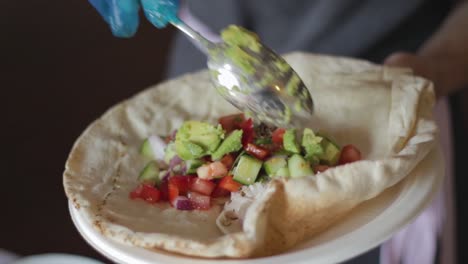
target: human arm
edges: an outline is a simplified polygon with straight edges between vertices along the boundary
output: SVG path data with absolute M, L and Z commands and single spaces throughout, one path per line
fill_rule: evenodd
M 441 26 L 429 40 L 425 42 L 421 48 L 415 54 L 403 52 L 399 52 L 392 54 L 385 60 L 385 64 L 393 66 L 397 66 L 412 67 L 415 73 L 433 81 L 435 85 L 436 93 L 438 97 L 449 95 L 454 93 L 468 85 L 468 1 L 461 1 L 451 12 L 447 18 Z

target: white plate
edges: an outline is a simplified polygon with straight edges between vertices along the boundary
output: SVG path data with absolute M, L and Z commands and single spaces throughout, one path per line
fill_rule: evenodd
M 439 146 L 431 152 L 404 180 L 375 198 L 365 202 L 356 208 L 348 215 L 326 231 L 299 245 L 290 251 L 276 256 L 246 260 L 202 259 L 183 256 L 160 251 L 155 252 L 114 242 L 104 237 L 69 203 L 70 212 L 73 220 L 79 231 L 91 246 L 110 259 L 118 263 L 138 264 L 159 263 L 171 264 L 176 263 L 206 264 L 223 263 L 250 263 L 255 264 L 288 263 L 332 263 L 341 262 L 363 253 L 380 244 L 416 217 L 429 203 L 435 195 L 441 184 L 444 174 L 443 157 Z
M 35 255 L 25 257 L 17 260 L 10 264 L 105 264 L 93 259 L 77 255 L 66 254 L 60 253 L 49 253 L 45 254 Z

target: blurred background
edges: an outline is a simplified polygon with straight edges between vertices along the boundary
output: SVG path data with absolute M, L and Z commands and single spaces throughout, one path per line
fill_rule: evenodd
M 0 73 L 2 129 L 1 134 L 1 188 L 0 247 L 20 255 L 27 255 L 51 252 L 61 252 L 83 255 L 109 262 L 83 240 L 71 222 L 62 185 L 62 174 L 67 156 L 73 143 L 87 125 L 116 103 L 164 79 L 167 55 L 173 33 L 172 29 L 156 30 L 144 18 L 136 37 L 129 39 L 118 39 L 112 36 L 104 22 L 85 0 L 50 0 L 46 1 L 30 0 L 26 1 L 0 1 Z M 468 173 L 464 165 L 468 131 L 468 90 L 451 97 L 456 140 L 457 200 L 458 235 L 459 245 L 465 244 L 467 202 L 463 200 Z M 459 263 L 468 263 L 467 252 L 459 246 Z

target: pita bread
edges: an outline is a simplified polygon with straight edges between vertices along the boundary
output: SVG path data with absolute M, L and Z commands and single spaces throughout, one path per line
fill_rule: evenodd
M 300 75 L 315 100 L 315 117 L 303 125 L 325 132 L 341 144 L 351 143 L 359 147 L 365 160 L 330 169 L 314 176 L 295 179 L 276 179 L 263 186 L 241 216 L 228 228 L 218 228 L 217 224 L 223 225 L 229 206 L 216 205 L 208 211 L 177 211 L 164 202 L 154 205 L 128 199 L 129 192 L 137 185 L 137 175 L 145 163 L 138 153 L 138 147 L 145 138 L 152 134 L 167 134 L 187 120 L 201 120 L 215 123 L 219 116 L 237 112 L 235 108 L 222 99 L 213 89 L 207 71 L 191 74 L 157 85 L 115 106 L 88 127 L 75 143 L 67 161 L 64 176 L 64 185 L 67 196 L 78 210 L 102 234 L 116 241 L 150 249 L 162 249 L 187 255 L 207 257 L 247 257 L 277 254 L 322 231 L 361 202 L 375 197 L 386 189 L 402 180 L 425 156 L 433 146 L 436 135 L 436 127 L 431 115 L 434 98 L 432 84 L 427 80 L 414 76 L 406 69 L 383 67 L 359 60 L 302 53 L 293 53 L 284 57 Z

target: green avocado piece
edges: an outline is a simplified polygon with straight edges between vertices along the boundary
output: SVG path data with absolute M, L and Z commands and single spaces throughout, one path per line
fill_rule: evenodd
M 217 149 L 224 135 L 221 125 L 215 126 L 208 123 L 197 121 L 187 121 L 180 127 L 176 135 L 175 144 L 176 153 L 184 160 L 196 159 L 205 155 L 210 154 Z
M 196 171 L 199 167 L 203 165 L 205 163 L 201 160 L 199 159 L 195 159 L 193 160 L 189 160 L 185 161 L 185 163 L 187 170 L 187 174 L 192 174 L 196 173 Z
M 305 154 L 304 158 L 308 161 L 314 165 L 318 164 L 320 158 L 323 154 L 324 153 L 324 149 L 322 145 L 323 138 L 315 135 L 313 131 L 309 128 L 305 128 L 303 132 L 303 135 L 301 144 L 305 152 Z
M 257 178 L 258 175 L 262 166 L 262 161 L 248 155 L 242 155 L 239 160 L 233 172 L 233 179 L 238 182 L 245 185 L 249 185 L 254 183 Z
M 234 25 L 230 25 L 221 31 L 221 38 L 229 45 L 246 48 L 250 49 L 255 52 L 260 52 L 261 44 L 258 35 L 242 27 Z
M 280 156 L 274 156 L 265 161 L 263 165 L 266 172 L 268 176 L 272 177 L 277 176 L 289 176 L 289 172 L 287 166 L 287 161 L 286 157 Z M 288 171 L 288 175 L 280 175 L 285 173 L 283 169 L 286 168 L 286 171 Z M 280 169 L 281 170 L 281 174 L 279 174 Z
M 220 145 L 216 150 L 211 156 L 212 161 L 213 160 L 218 160 L 220 159 L 226 154 L 240 150 L 242 147 L 242 137 L 243 131 L 241 130 L 234 130 L 224 139 Z
M 154 185 L 158 185 L 161 181 L 159 176 L 160 172 L 158 164 L 154 161 L 150 161 L 142 170 L 139 175 L 138 180 L 141 182 L 145 182 L 150 183 Z
M 330 166 L 332 166 L 336 165 L 339 159 L 340 155 L 340 147 L 328 139 L 324 138 L 323 139 L 321 143 L 321 144 L 323 148 L 323 152 L 319 157 L 322 162 Z
M 290 175 L 291 178 L 295 178 L 307 176 L 312 175 L 314 175 L 313 171 L 310 165 L 301 155 L 297 154 L 293 154 L 288 160 L 288 167 Z
M 140 147 L 140 154 L 147 158 L 152 159 L 154 158 L 154 154 L 152 149 L 148 138 L 146 139 L 145 139 Z
M 196 144 L 189 141 L 176 141 L 175 144 L 175 149 L 178 156 L 183 160 L 188 160 L 197 159 L 202 157 L 206 155 L 206 151 L 200 146 Z
M 286 130 L 283 136 L 283 145 L 284 149 L 292 153 L 299 154 L 300 152 L 300 147 L 297 142 L 296 137 L 296 130 L 294 129 L 289 129 L 287 130 Z

